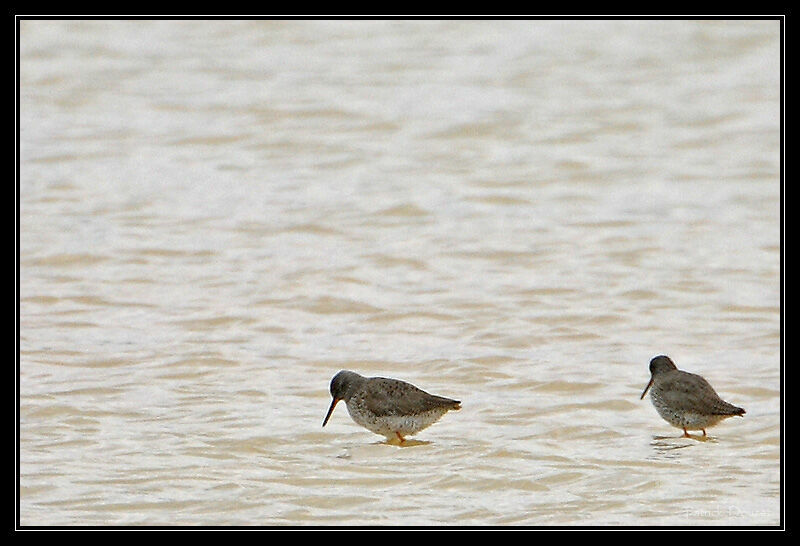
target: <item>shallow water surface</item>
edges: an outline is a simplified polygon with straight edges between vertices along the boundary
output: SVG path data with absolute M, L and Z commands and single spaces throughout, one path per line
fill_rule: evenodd
M 780 38 L 778 21 L 24 21 L 20 25 L 20 435 L 19 518 L 21 525 L 438 525 L 778 525 L 780 521 Z M 341 404 L 323 430 L 330 378 L 341 369 L 404 379 L 430 392 L 458 399 L 463 404 L 401 449 L 354 424 Z M 705 441 L 681 438 L 640 395 L 649 378 L 648 361 L 668 353 L 680 368 L 705 376 L 723 398 L 748 410 L 746 416 L 721 422 Z

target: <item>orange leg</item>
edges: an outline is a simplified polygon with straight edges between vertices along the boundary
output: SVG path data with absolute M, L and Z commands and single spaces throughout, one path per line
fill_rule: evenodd
M 405 441 L 404 437 L 398 432 L 394 432 L 401 443 L 404 443 Z
M 701 429 L 703 433 L 704 438 L 705 437 L 707 436 L 706 431 L 705 429 Z
M 688 434 L 688 432 L 687 430 L 684 426 L 683 429 L 684 433 L 683 437 L 688 438 L 692 437 Z

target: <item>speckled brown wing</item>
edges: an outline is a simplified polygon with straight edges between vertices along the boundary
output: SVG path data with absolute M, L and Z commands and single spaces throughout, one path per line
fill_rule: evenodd
M 693 412 L 711 415 L 740 415 L 744 413 L 743 409 L 735 406 L 721 399 L 708 382 L 701 376 L 676 370 L 668 373 L 662 380 L 660 387 L 660 395 L 664 402 L 672 409 L 678 411 Z
M 370 378 L 365 387 L 368 394 L 365 398 L 366 408 L 377 416 L 417 414 L 439 408 L 443 408 L 455 410 L 460 408 L 460 401 L 427 393 L 411 384 L 403 381 L 385 378 Z

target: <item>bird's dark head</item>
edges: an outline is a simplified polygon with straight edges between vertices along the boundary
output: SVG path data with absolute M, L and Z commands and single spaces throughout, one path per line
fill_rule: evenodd
M 651 377 L 640 398 L 643 399 L 647 392 L 653 384 L 655 377 L 659 374 L 672 370 L 676 370 L 677 368 L 670 358 L 664 355 L 660 355 L 655 357 L 650 361 L 649 368 L 651 375 Z
M 328 421 L 337 403 L 341 400 L 349 400 L 357 386 L 364 380 L 364 377 L 354 372 L 347 370 L 342 370 L 333 377 L 330 384 L 330 392 L 333 399 L 330 407 L 322 425 L 324 427 Z
M 363 377 L 356 373 L 348 370 L 342 370 L 333 377 L 330 384 L 330 393 L 334 399 L 342 399 L 347 400 L 356 386 L 363 378 Z
M 660 355 L 655 357 L 650 361 L 649 368 L 651 375 L 655 375 L 660 373 L 677 369 L 676 365 L 673 362 L 668 356 Z

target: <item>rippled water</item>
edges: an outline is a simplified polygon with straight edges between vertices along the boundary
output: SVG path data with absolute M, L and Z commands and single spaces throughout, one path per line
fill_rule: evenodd
M 780 42 L 778 21 L 24 21 L 20 23 L 19 362 L 19 524 L 24 525 L 498 526 L 599 525 L 777 525 L 781 522 Z M 323 430 L 330 378 L 340 369 L 405 379 L 428 391 L 462 400 L 463 408 L 418 435 L 419 445 L 399 449 L 353 423 L 342 405 Z M 647 382 L 649 358 L 662 353 L 709 380 L 724 398 L 748 411 L 711 429 L 708 441 L 682 439 L 640 395 Z

